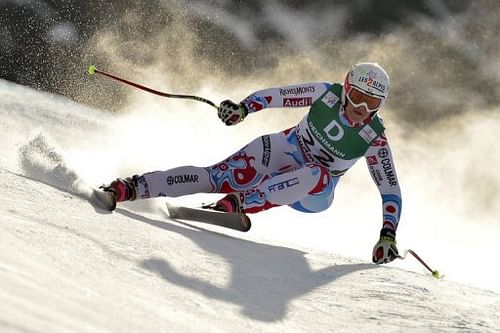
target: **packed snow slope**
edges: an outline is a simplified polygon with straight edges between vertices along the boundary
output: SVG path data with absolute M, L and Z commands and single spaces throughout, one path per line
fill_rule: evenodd
M 164 210 L 164 198 L 122 205 L 110 215 L 96 209 L 86 200 L 91 185 L 98 185 L 116 177 L 189 163 L 203 165 L 222 159 L 271 124 L 249 120 L 238 129 L 223 127 L 209 107 L 161 99 L 153 103 L 132 105 L 129 112 L 115 115 L 82 106 L 65 99 L 0 80 L 0 210 L 0 332 L 498 332 L 500 328 L 500 297 L 498 293 L 498 225 L 484 221 L 469 221 L 458 208 L 454 211 L 447 201 L 457 194 L 454 188 L 443 188 L 440 182 L 427 185 L 409 175 L 419 163 L 422 146 L 400 151 L 417 157 L 409 162 L 401 161 L 399 172 L 407 187 L 406 211 L 399 234 L 400 249 L 411 247 L 433 266 L 447 275 L 444 280 L 435 280 L 411 258 L 380 267 L 370 264 L 371 248 L 376 240 L 379 227 L 379 197 L 363 166 L 354 170 L 339 187 L 335 205 L 326 213 L 309 215 L 281 208 L 253 216 L 253 229 L 245 233 L 168 219 Z M 205 195 L 176 199 L 185 204 L 218 198 Z M 425 201 L 431 191 L 439 191 L 443 202 Z M 435 171 L 419 169 L 416 176 L 428 174 L 429 179 Z M 450 142 L 430 140 L 434 146 Z

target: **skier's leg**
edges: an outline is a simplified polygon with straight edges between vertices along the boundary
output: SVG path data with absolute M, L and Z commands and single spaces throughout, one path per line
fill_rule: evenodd
M 214 188 L 211 184 L 210 176 L 208 170 L 204 168 L 192 166 L 184 166 L 164 171 L 157 171 L 146 173 L 142 175 L 135 175 L 124 179 L 119 177 L 108 185 L 100 186 L 106 191 L 113 192 L 117 202 L 128 201 L 163 196 L 175 197 L 195 193 L 208 192 L 212 192 Z
M 226 159 L 210 167 L 206 167 L 184 166 L 164 171 L 157 171 L 144 174 L 138 177 L 137 188 L 139 198 L 146 198 L 162 196 L 175 197 L 197 193 L 229 193 L 244 190 L 253 187 L 262 181 L 263 175 L 258 165 L 256 156 L 260 156 L 262 149 L 262 138 L 257 138 L 247 145 Z
M 207 168 L 192 166 L 182 166 L 163 171 L 157 171 L 146 173 L 138 177 L 137 186 L 138 197 L 143 199 L 162 196 L 175 197 L 197 193 L 208 193 L 213 192 L 215 188 L 212 184 Z
M 231 193 L 244 191 L 253 188 L 261 183 L 266 179 L 273 175 L 282 173 L 299 167 L 306 162 L 303 154 L 300 148 L 296 142 L 296 136 L 294 130 L 290 129 L 285 131 L 269 135 L 265 135 L 255 139 L 242 149 L 223 161 L 208 168 L 211 174 L 212 182 L 216 188 L 215 192 L 220 193 Z
M 118 193 L 117 198 L 124 198 L 119 201 L 149 198 L 162 196 L 175 197 L 197 193 L 229 193 L 247 190 L 261 183 L 268 175 L 288 169 L 295 168 L 305 161 L 300 148 L 294 144 L 294 131 L 288 130 L 283 132 L 262 136 L 257 138 L 225 160 L 209 167 L 182 166 L 164 171 L 149 172 L 139 176 L 135 176 L 125 179 L 118 179 L 110 185 Z M 125 191 L 125 195 L 120 195 L 121 188 Z M 113 184 L 117 185 L 117 190 Z
M 326 168 L 314 163 L 308 163 L 293 171 L 279 174 L 267 179 L 257 186 L 249 190 L 242 192 L 243 199 L 241 204 L 244 212 L 249 213 L 254 213 L 271 208 L 275 206 L 288 205 L 295 209 L 306 212 L 318 212 L 324 210 L 330 206 L 333 200 L 334 189 L 338 178 L 333 178 Z
M 108 186 L 114 191 L 118 201 L 133 200 L 137 198 L 143 199 L 163 196 L 174 197 L 198 193 L 227 193 L 250 188 L 260 182 L 263 176 L 255 168 L 255 157 L 262 148 L 258 138 L 225 160 L 210 167 L 183 166 L 163 171 L 155 171 L 123 179 L 118 179 Z

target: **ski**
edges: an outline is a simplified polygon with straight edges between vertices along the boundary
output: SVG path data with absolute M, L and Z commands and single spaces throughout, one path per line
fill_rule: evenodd
M 116 200 L 114 196 L 111 192 L 104 191 L 100 189 L 92 188 L 92 192 L 91 192 L 89 200 L 92 205 L 96 208 L 98 208 L 107 211 L 111 211 L 115 210 L 116 206 Z
M 169 215 L 172 219 L 177 219 L 193 221 L 205 223 L 224 227 L 244 232 L 247 232 L 251 227 L 251 222 L 248 216 L 242 213 L 227 213 L 198 208 L 192 208 L 175 205 L 167 202 L 166 204 Z

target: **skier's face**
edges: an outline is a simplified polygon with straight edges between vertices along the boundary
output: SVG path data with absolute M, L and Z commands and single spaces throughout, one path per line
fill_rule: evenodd
M 358 106 L 356 107 L 348 100 L 347 99 L 347 104 L 345 110 L 347 116 L 352 122 L 357 123 L 361 123 L 368 118 L 371 112 L 367 109 L 365 105 Z

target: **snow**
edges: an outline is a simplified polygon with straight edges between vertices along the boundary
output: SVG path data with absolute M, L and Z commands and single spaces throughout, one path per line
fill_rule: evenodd
M 115 177 L 188 163 L 206 165 L 221 159 L 264 129 L 251 119 L 238 130 L 221 126 L 207 107 L 173 100 L 151 100 L 142 95 L 143 105 L 138 102 L 119 115 L 89 108 L 59 97 L 0 80 L 0 150 L 1 219 L 0 228 L 0 332 L 387 332 L 500 332 L 500 289 L 497 262 L 499 227 L 494 217 L 469 225 L 466 211 L 451 208 L 463 199 L 451 185 L 448 193 L 439 181 L 424 188 L 418 178 L 409 177 L 409 164 L 425 167 L 419 160 L 401 161 L 400 176 L 406 183 L 405 195 L 406 210 L 398 236 L 400 249 L 411 247 L 434 268 L 447 275 L 443 280 L 435 280 L 412 258 L 382 266 L 371 265 L 370 257 L 379 226 L 379 199 L 375 188 L 365 176 L 346 177 L 339 186 L 335 204 L 328 212 L 314 215 L 301 214 L 283 207 L 253 216 L 253 230 L 245 233 L 198 224 L 171 220 L 166 216 L 162 199 L 123 204 L 112 215 L 96 211 L 87 200 L 90 186 L 104 183 Z M 215 198 L 207 195 L 176 199 L 183 203 L 194 203 Z M 437 205 L 426 201 L 431 195 L 428 188 L 440 191 L 442 201 Z M 207 149 L 193 154 L 201 140 Z M 362 166 L 352 171 L 354 175 L 367 173 Z M 428 133 L 421 140 L 436 143 Z M 463 170 L 454 169 L 449 176 L 454 177 Z M 195 115 L 186 118 L 187 110 Z M 357 206 L 351 202 L 356 194 Z M 411 152 L 418 155 L 418 146 Z M 400 152 L 411 153 L 395 146 Z

